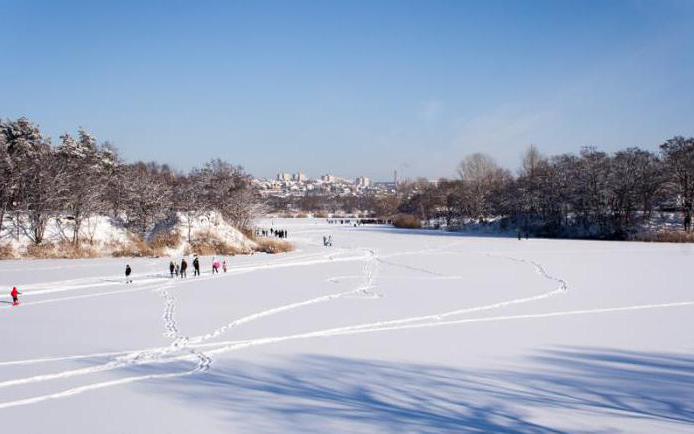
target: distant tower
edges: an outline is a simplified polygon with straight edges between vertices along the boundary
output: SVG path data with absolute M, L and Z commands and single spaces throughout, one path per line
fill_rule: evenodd
M 398 174 L 396 169 L 394 172 L 394 185 L 397 189 L 398 183 Z

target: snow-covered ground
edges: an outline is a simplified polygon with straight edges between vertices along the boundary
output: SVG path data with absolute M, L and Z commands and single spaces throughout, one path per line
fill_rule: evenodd
M 0 262 L 0 287 L 8 292 L 14 284 L 24 292 L 21 307 L 11 307 L 7 297 L 0 306 L 0 432 L 10 433 L 373 432 L 693 432 L 694 428 L 694 291 L 692 280 L 694 246 L 682 245 L 470 237 L 437 232 L 328 225 L 318 220 L 274 220 L 275 226 L 289 229 L 289 239 L 299 247 L 292 254 L 227 257 L 230 271 L 221 275 L 210 275 L 210 258 L 203 258 L 203 276 L 181 280 L 166 277 L 168 258 L 25 261 Z M 134 268 L 134 284 L 124 285 L 122 273 L 126 261 Z M 322 235 L 333 234 L 334 247 L 322 247 Z

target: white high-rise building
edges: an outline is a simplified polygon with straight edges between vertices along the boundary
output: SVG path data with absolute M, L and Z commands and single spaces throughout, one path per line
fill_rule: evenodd
M 292 181 L 293 180 L 297 182 L 305 182 L 307 179 L 306 175 L 302 172 L 297 172 L 299 173 L 295 173 L 292 177 Z
M 325 182 L 326 183 L 332 183 L 336 181 L 336 177 L 332 175 L 328 174 L 326 174 L 321 176 L 321 181 Z
M 369 187 L 371 184 L 371 180 L 366 177 L 362 176 L 355 179 L 355 184 L 357 187 L 364 188 Z
M 292 178 L 290 174 L 286 173 L 278 173 L 277 176 L 277 180 L 280 181 L 290 181 Z

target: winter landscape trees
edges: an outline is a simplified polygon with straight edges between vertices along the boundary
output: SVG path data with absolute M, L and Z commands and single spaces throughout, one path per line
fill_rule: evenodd
M 552 237 L 575 237 L 621 239 L 629 237 L 648 224 L 655 209 L 663 211 L 678 211 L 682 214 L 680 227 L 686 232 L 691 232 L 694 206 L 694 138 L 674 137 L 660 146 L 660 154 L 634 147 L 608 154 L 592 147 L 585 147 L 577 154 L 565 154 L 549 157 L 543 156 L 535 146 L 531 146 L 523 157 L 521 167 L 516 177 L 497 165 L 491 157 L 483 154 L 472 154 L 459 163 L 459 179 L 443 179 L 433 183 L 421 181 L 401 185 L 399 189 L 400 199 L 399 211 L 414 215 L 427 222 L 433 218 L 446 222 L 447 227 L 459 227 L 492 219 L 498 222 L 503 228 Z
M 85 130 L 80 129 L 76 137 L 65 133 L 57 146 L 52 146 L 49 140 L 43 137 L 38 127 L 26 118 L 0 121 L 0 231 L 9 229 L 8 223 L 27 237 L 36 245 L 43 244 L 47 222 L 53 218 L 65 234 L 65 241 L 79 246 L 83 225 L 94 215 L 107 214 L 119 221 L 132 232 L 143 238 L 154 226 L 178 213 L 188 216 L 189 220 L 207 211 L 216 211 L 241 230 L 251 223 L 258 202 L 249 177 L 242 168 L 217 159 L 210 162 L 201 169 L 194 169 L 187 173 L 177 173 L 166 165 L 139 162 L 128 164 L 121 161 L 115 148 L 107 143 L 101 144 Z

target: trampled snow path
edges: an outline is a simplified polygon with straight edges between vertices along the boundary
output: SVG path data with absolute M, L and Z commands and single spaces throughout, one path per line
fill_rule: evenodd
M 287 261 L 279 259 L 275 262 L 266 264 L 248 265 L 230 268 L 226 276 L 231 276 L 265 270 L 316 265 L 327 263 L 361 261 L 368 258 L 368 253 L 354 256 L 335 257 L 335 254 L 329 255 L 322 255 L 310 254 L 297 257 Z M 117 276 L 112 276 L 105 278 L 72 279 L 65 281 L 51 282 L 34 285 L 29 285 L 23 288 L 23 299 L 39 295 L 82 290 L 88 288 L 107 286 L 122 287 L 123 280 Z M 144 275 L 138 274 L 133 275 L 133 288 L 108 291 L 34 301 L 23 301 L 22 307 L 76 300 L 150 290 L 158 287 L 162 280 L 170 280 L 169 276 L 161 273 L 151 274 Z M 198 277 L 195 281 L 207 280 L 217 278 L 209 274 Z M 175 284 L 185 284 L 193 281 L 186 279 L 182 279 Z M 0 305 L 0 309 L 11 309 L 13 306 Z M 4 286 L 13 286 L 6 283 Z

